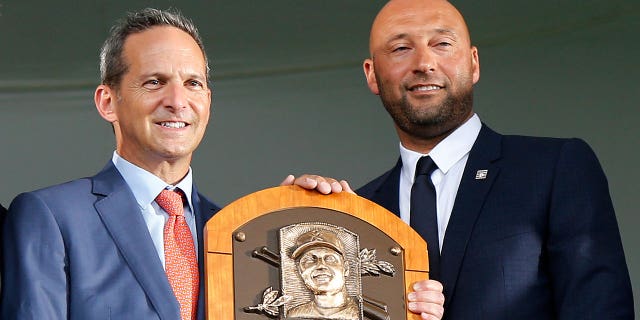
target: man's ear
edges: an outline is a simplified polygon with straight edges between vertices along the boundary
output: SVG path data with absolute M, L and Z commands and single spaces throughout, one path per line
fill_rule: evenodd
M 367 84 L 371 92 L 376 95 L 379 95 L 379 90 L 375 73 L 374 67 L 373 60 L 369 58 L 370 59 L 365 59 L 363 63 L 363 69 L 367 82 Z
M 473 46 L 472 45 L 471 52 L 472 72 L 472 79 L 474 84 L 475 84 L 479 81 L 480 75 L 480 67 L 479 56 L 477 47 Z
M 117 116 L 115 112 L 115 102 L 117 98 L 117 93 L 112 88 L 107 85 L 101 84 L 96 89 L 94 95 L 94 99 L 95 105 L 101 117 L 107 121 L 111 123 L 117 121 Z

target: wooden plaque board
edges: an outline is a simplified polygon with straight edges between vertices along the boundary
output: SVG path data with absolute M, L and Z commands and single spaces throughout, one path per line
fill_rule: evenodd
M 233 242 L 237 235 L 233 233 L 251 220 L 279 211 L 298 208 L 317 208 L 337 211 L 361 219 L 383 232 L 401 247 L 403 260 L 401 272 L 404 280 L 404 300 L 413 282 L 428 279 L 428 259 L 426 242 L 409 226 L 388 210 L 364 198 L 344 192 L 338 194 L 324 195 L 295 186 L 285 186 L 262 190 L 236 200 L 215 214 L 206 224 L 204 233 L 205 259 L 205 298 L 207 319 L 237 319 L 236 311 L 239 306 L 235 306 Z M 419 316 L 406 311 L 406 319 L 420 319 Z

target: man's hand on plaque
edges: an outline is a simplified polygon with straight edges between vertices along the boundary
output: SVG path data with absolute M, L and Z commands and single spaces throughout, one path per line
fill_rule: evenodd
M 422 319 L 441 319 L 443 315 L 444 309 L 443 307 L 444 303 L 443 287 L 440 282 L 433 280 L 424 280 L 414 283 L 412 287 L 414 291 L 409 293 L 407 298 L 409 302 L 408 307 L 411 312 L 418 314 L 420 314 Z
M 346 180 L 337 180 L 329 177 L 325 177 L 317 175 L 304 174 L 296 178 L 292 175 L 288 175 L 281 183 L 280 186 L 296 185 L 309 190 L 315 190 L 323 194 L 338 193 L 343 191 L 355 194 L 355 193 L 351 188 Z

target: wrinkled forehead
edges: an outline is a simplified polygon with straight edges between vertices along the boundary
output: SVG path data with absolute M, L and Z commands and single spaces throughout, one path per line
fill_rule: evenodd
M 443 0 L 391 0 L 383 7 L 376 17 L 371 28 L 370 39 L 370 50 L 371 50 L 391 39 L 404 34 L 433 31 L 447 31 L 453 33 L 463 39 L 469 39 L 469 33 L 464 19 L 458 10 L 448 2 Z
M 145 60 L 150 56 L 156 56 L 169 58 L 182 57 L 196 68 L 200 68 L 205 69 L 206 63 L 204 53 L 191 35 L 184 31 L 175 27 L 162 25 L 152 27 L 143 31 L 131 34 L 126 37 L 123 48 L 123 56 L 127 61 L 128 64 L 134 64 L 134 57 L 139 59 L 138 63 L 154 63 L 154 61 Z

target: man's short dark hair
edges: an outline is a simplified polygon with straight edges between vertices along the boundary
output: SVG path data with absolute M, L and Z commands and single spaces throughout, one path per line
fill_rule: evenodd
M 100 56 L 100 65 L 101 83 L 112 87 L 117 88 L 122 80 L 122 76 L 126 73 L 129 67 L 125 61 L 122 54 L 125 41 L 129 35 L 142 32 L 156 26 L 169 26 L 177 28 L 185 32 L 191 36 L 197 44 L 201 50 L 205 61 L 207 82 L 209 79 L 209 68 L 208 59 L 201 39 L 198 30 L 191 20 L 182 15 L 180 12 L 173 10 L 164 11 L 152 8 L 146 8 L 139 11 L 133 12 L 129 12 L 124 19 L 120 20 L 111 28 L 109 36 L 105 41 L 101 49 Z

